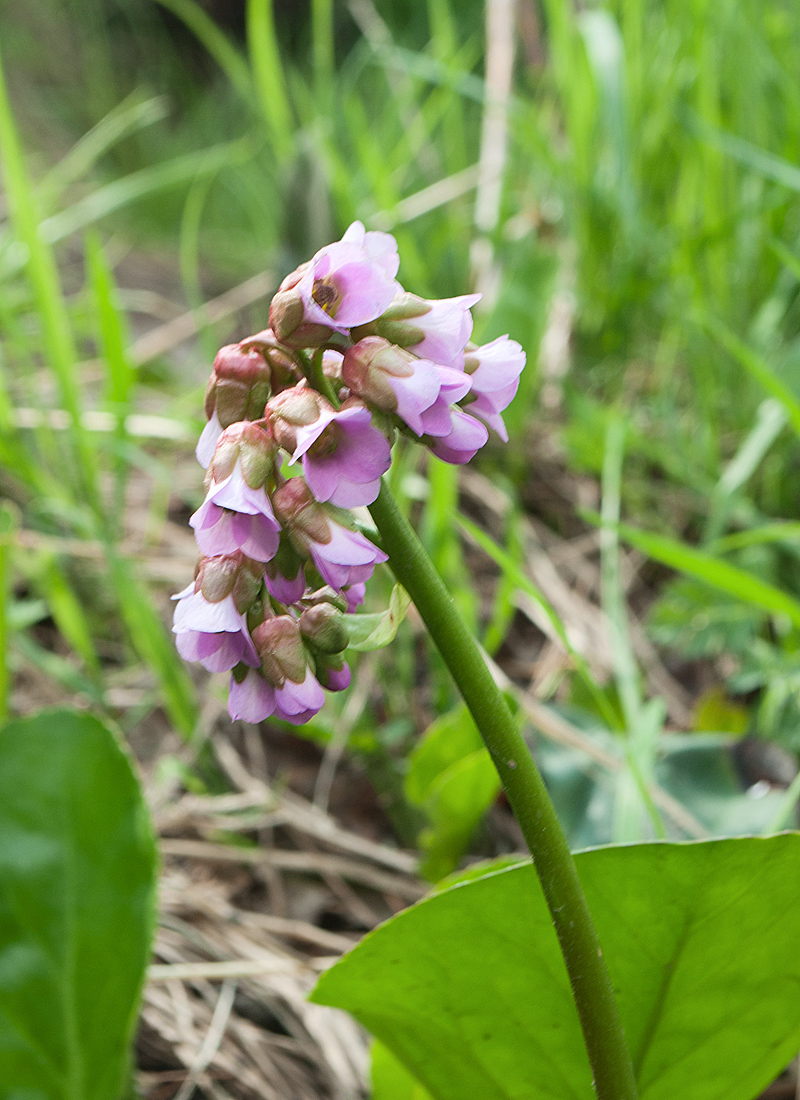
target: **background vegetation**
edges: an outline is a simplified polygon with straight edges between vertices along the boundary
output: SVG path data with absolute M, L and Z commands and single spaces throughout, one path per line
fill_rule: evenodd
M 800 428 L 800 168 L 794 162 L 800 138 L 800 10 L 787 0 L 631 0 L 583 6 L 552 0 L 492 4 L 488 30 L 480 0 L 278 2 L 46 0 L 3 10 L 0 140 L 5 202 L 0 245 L 0 571 L 1 712 L 20 713 L 67 699 L 114 718 L 158 780 L 214 792 L 225 786 L 205 743 L 225 687 L 191 675 L 172 649 L 166 597 L 190 575 L 192 548 L 185 522 L 203 493 L 191 452 L 215 347 L 266 325 L 266 302 L 279 277 L 357 218 L 398 236 L 404 285 L 428 297 L 484 290 L 475 333 L 481 342 L 508 331 L 527 348 L 529 367 L 509 417 L 511 445 L 490 448 L 465 476 L 402 453 L 392 474 L 442 572 L 483 638 L 531 736 L 575 845 L 648 836 L 757 832 L 792 821 L 800 740 L 800 612 L 797 438 Z M 421 846 L 433 880 L 455 867 L 498 790 L 475 734 L 412 616 L 389 651 L 362 657 L 354 688 L 305 731 L 324 751 L 321 800 L 347 747 L 367 771 L 401 843 Z M 514 841 L 485 825 L 472 850 L 492 852 Z M 503 93 L 507 41 L 514 57 L 510 94 Z M 387 579 L 374 585 L 374 608 L 388 603 Z

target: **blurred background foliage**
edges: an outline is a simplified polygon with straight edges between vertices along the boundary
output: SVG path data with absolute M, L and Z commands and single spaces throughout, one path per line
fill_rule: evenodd
M 0 137 L 4 198 L 0 243 L 0 569 L 2 573 L 0 711 L 22 711 L 65 698 L 113 715 L 161 777 L 212 790 L 221 782 L 202 749 L 223 689 L 191 676 L 174 654 L 164 594 L 182 587 L 193 557 L 185 522 L 203 494 L 191 450 L 215 347 L 265 326 L 267 297 L 281 276 L 357 219 L 398 236 L 404 285 L 428 297 L 484 290 L 474 332 L 480 342 L 508 331 L 525 346 L 530 364 L 509 415 L 510 446 L 490 446 L 466 477 L 400 452 L 392 476 L 446 579 L 497 661 L 576 844 L 649 836 L 757 831 L 792 821 L 800 740 L 800 520 L 797 503 L 800 420 L 800 9 L 790 0 L 621 0 L 603 5 L 547 0 L 487 5 L 505 25 L 488 29 L 482 0 L 49 0 L 3 4 L 0 33 L 6 92 L 0 91 Z M 325 748 L 321 794 L 346 747 L 368 771 L 403 843 L 421 843 L 432 879 L 452 870 L 498 789 L 448 680 L 412 616 L 390 649 L 361 659 L 355 687 L 305 731 Z M 502 77 L 502 34 L 513 41 L 512 91 L 504 103 L 485 83 L 494 50 Z M 507 124 L 508 144 L 490 166 L 492 135 Z M 494 180 L 501 186 L 497 207 L 478 210 Z M 389 599 L 389 579 L 375 585 L 374 607 Z M 556 546 L 555 581 L 540 561 Z M 603 614 L 603 636 L 590 629 L 590 615 Z

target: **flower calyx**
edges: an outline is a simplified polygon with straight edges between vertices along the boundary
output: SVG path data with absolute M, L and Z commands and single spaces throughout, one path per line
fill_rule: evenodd
M 240 461 L 242 476 L 251 490 L 264 487 L 274 471 L 277 445 L 267 422 L 263 421 L 241 421 L 227 427 L 219 438 L 206 474 L 206 484 L 219 483 L 233 474 L 236 464 Z
M 232 554 L 200 559 L 195 580 L 195 592 L 199 591 L 208 603 L 220 603 L 231 595 L 237 611 L 241 614 L 246 614 L 257 600 L 261 586 L 264 565 L 245 556 L 240 550 Z

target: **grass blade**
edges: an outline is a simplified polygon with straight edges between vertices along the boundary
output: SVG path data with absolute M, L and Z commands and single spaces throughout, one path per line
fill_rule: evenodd
M 800 628 L 800 602 L 782 590 L 747 571 L 721 560 L 712 554 L 671 538 L 642 530 L 620 522 L 618 529 L 620 537 L 655 560 L 771 614 L 783 614 L 796 626 Z M 583 510 L 582 515 L 589 521 L 602 525 L 602 518 L 594 514 Z
M 2 65 L 0 60 L 0 153 L 13 228 L 27 250 L 27 270 L 42 325 L 45 355 L 57 381 L 63 404 L 70 418 L 80 477 L 87 495 L 95 507 L 99 508 L 96 457 L 81 423 L 81 406 L 75 345 L 54 256 L 40 232 L 39 219 L 6 88 Z
M 257 98 L 271 137 L 275 152 L 280 160 L 287 160 L 293 149 L 292 131 L 292 117 L 281 59 L 275 31 L 272 0 L 248 0 L 246 10 L 247 38 L 251 65 Z
M 761 355 L 745 343 L 720 320 L 708 313 L 697 314 L 699 322 L 762 386 L 768 392 L 780 402 L 794 431 L 800 436 L 800 401 Z
M 214 59 L 245 102 L 252 103 L 254 92 L 253 82 L 245 59 L 212 18 L 193 0 L 156 0 L 159 4 L 183 22 Z

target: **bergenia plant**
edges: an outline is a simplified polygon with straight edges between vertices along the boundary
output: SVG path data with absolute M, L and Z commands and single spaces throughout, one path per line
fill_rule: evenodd
M 430 302 L 407 291 L 396 280 L 400 261 L 394 237 L 356 224 L 283 280 L 271 303 L 268 329 L 219 350 L 205 396 L 206 423 L 196 454 L 206 473 L 206 499 L 191 520 L 201 555 L 193 584 L 178 594 L 173 627 L 181 655 L 215 672 L 230 672 L 230 717 L 257 723 L 271 716 L 296 724 L 307 722 L 322 707 L 326 691 L 340 691 L 349 685 L 347 618 L 361 603 L 375 567 L 386 562 L 416 605 L 474 717 L 497 768 L 534 859 L 564 955 L 599 1096 L 611 1100 L 631 1100 L 637 1093 L 614 996 L 595 930 L 563 832 L 532 757 L 480 651 L 423 548 L 383 481 L 396 437 L 403 434 L 448 463 L 465 464 L 486 444 L 491 430 L 507 440 L 502 414 L 514 397 L 526 358 L 519 344 L 505 335 L 481 347 L 470 343 L 476 294 Z M 368 506 L 378 533 L 367 535 L 350 509 Z

